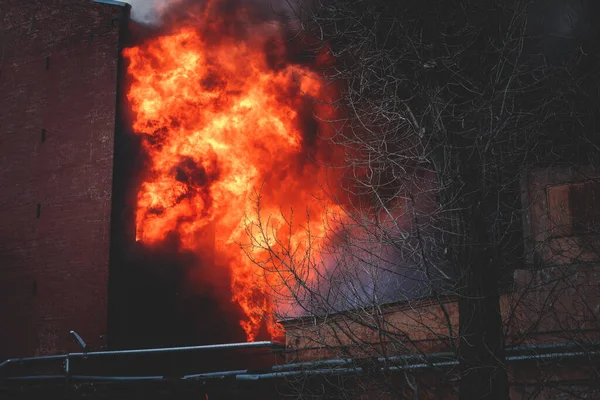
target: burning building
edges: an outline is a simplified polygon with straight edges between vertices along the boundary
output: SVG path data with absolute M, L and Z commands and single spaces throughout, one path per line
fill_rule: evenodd
M 270 341 L 225 345 L 185 346 L 282 338 L 281 326 L 274 320 L 270 292 L 280 278 L 266 275 L 245 257 L 243 240 L 246 230 L 259 221 L 246 219 L 258 201 L 265 212 L 312 204 L 323 172 L 307 159 L 328 156 L 317 146 L 315 109 L 309 97 L 327 93 L 310 71 L 311 60 L 297 48 L 286 45 L 285 32 L 262 20 L 261 10 L 217 2 L 203 2 L 187 8 L 175 8 L 161 27 L 149 28 L 130 23 L 128 4 L 109 0 L 56 2 L 42 0 L 30 3 L 6 2 L 2 4 L 2 60 L 0 78 L 2 89 L 2 197 L 4 206 L 0 255 L 2 265 L 1 346 L 3 374 L 35 377 L 36 371 L 55 376 L 78 369 L 78 376 L 96 377 L 111 374 L 169 374 L 210 373 L 215 370 L 274 364 L 272 349 L 281 350 L 282 346 Z M 307 233 L 294 227 L 293 235 L 299 247 Z M 156 347 L 150 351 L 117 350 Z M 133 354 L 135 361 L 119 358 Z M 16 361 L 15 356 L 32 356 Z M 320 211 L 312 208 L 318 220 Z
M 341 304 L 339 313 L 280 321 L 275 320 L 276 308 L 308 303 L 293 285 L 344 278 L 345 270 L 331 276 L 310 264 L 335 223 L 343 199 L 327 201 L 327 180 L 337 173 L 321 168 L 337 150 L 321 142 L 336 112 L 326 100 L 336 94 L 313 71 L 313 66 L 330 61 L 324 53 L 312 59 L 297 37 L 269 22 L 261 9 L 230 1 L 176 2 L 157 27 L 130 24 L 128 5 L 112 1 L 40 1 L 24 4 L 11 1 L 3 3 L 0 81 L 4 113 L 0 116 L 3 216 L 0 228 L 1 314 L 0 359 L 9 379 L 178 382 L 221 390 L 234 380 L 238 384 L 291 377 L 302 386 L 310 380 L 314 396 L 332 396 L 343 387 L 346 375 L 374 377 L 362 394 L 373 394 L 380 375 L 393 374 L 392 384 L 406 390 L 408 371 L 440 372 L 432 381 L 438 396 L 454 381 L 455 355 L 451 352 L 458 319 L 456 300 L 449 293 L 408 302 L 375 303 L 370 309 Z M 563 358 L 570 363 L 597 356 L 597 298 L 586 282 L 596 280 L 597 259 L 583 251 L 585 219 L 597 223 L 597 172 L 542 168 L 526 172 L 517 198 L 522 198 L 524 240 L 517 238 L 529 261 L 513 273 L 512 288 L 502 293 L 502 312 L 512 321 L 507 360 L 529 362 Z M 586 264 L 577 270 L 572 284 L 557 291 L 552 277 L 574 271 L 566 257 Z M 534 380 L 531 374 L 511 365 L 515 385 Z M 336 387 L 326 394 L 319 391 L 333 374 Z M 300 259 L 300 267 L 292 271 L 277 267 Z M 573 299 L 587 297 L 590 311 Z M 576 331 L 563 329 L 570 322 L 581 324 Z M 587 375 L 572 373 L 570 378 L 590 380 Z M 293 298 L 290 304 L 274 302 L 278 299 Z M 39 356 L 32 359 L 9 359 L 15 356 Z M 578 341 L 559 337 L 574 333 Z M 279 364 L 284 351 L 289 364 Z M 395 255 L 385 262 L 398 265 Z
M 2 320 L 9 329 L 3 331 L 2 356 L 39 355 L 68 351 L 77 346 L 68 332 L 75 331 L 94 349 L 184 345 L 282 338 L 281 326 L 275 321 L 271 291 L 281 286 L 282 277 L 260 268 L 246 255 L 265 256 L 247 241 L 248 230 L 261 223 L 260 214 L 276 220 L 300 252 L 309 233 L 299 223 L 289 224 L 294 209 L 302 210 L 296 220 L 306 220 L 305 210 L 318 222 L 326 211 L 315 200 L 327 173 L 315 163 L 330 154 L 317 138 L 317 114 L 324 118 L 333 114 L 324 105 L 316 109 L 311 97 L 328 96 L 328 90 L 310 69 L 319 59 L 310 59 L 279 25 L 270 22 L 261 8 L 226 2 L 175 3 L 158 27 L 135 25 L 129 19 L 129 5 L 115 1 L 83 1 L 59 3 L 40 1 L 27 6 L 10 2 L 3 7 L 3 147 L 4 223 L 2 227 L 3 301 Z M 323 225 L 311 234 L 323 235 Z

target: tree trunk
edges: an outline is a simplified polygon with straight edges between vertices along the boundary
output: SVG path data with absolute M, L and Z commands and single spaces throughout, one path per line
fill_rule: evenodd
M 480 173 L 463 175 L 467 183 L 463 189 L 459 201 L 462 205 L 461 210 L 456 214 L 459 237 L 455 250 L 454 265 L 459 275 L 458 286 L 459 300 L 459 344 L 458 355 L 461 378 L 459 386 L 459 399 L 464 400 L 484 399 L 489 400 L 508 400 L 508 379 L 505 364 L 502 322 L 500 307 L 499 280 L 502 260 L 496 256 L 495 244 L 486 219 L 486 214 L 492 211 L 486 209 L 485 203 L 494 199 L 493 193 L 485 192 L 485 188 L 481 186 Z

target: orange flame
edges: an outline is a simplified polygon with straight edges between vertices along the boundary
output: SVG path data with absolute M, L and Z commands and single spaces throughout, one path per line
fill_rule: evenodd
M 254 341 L 264 318 L 272 319 L 274 308 L 272 291 L 283 277 L 261 269 L 251 262 L 236 243 L 247 241 L 245 227 L 255 207 L 250 195 L 263 186 L 261 208 L 268 215 L 280 215 L 280 209 L 305 209 L 319 188 L 317 176 L 323 172 L 306 160 L 307 143 L 302 131 L 299 110 L 307 104 L 306 93 L 316 97 L 323 90 L 321 82 L 300 66 L 269 67 L 264 51 L 267 40 L 280 39 L 278 29 L 271 25 L 261 25 L 247 40 L 237 40 L 221 37 L 217 46 L 201 35 L 197 29 L 183 26 L 170 33 L 125 50 L 124 55 L 129 62 L 128 73 L 133 80 L 127 97 L 134 113 L 133 130 L 143 137 L 143 147 L 150 159 L 149 172 L 139 188 L 136 217 L 137 239 L 150 244 L 163 240 L 169 232 L 176 231 L 184 248 L 199 251 L 204 246 L 202 232 L 213 229 L 217 257 L 230 269 L 233 300 L 241 306 L 247 317 L 241 324 L 249 341 Z M 291 232 L 285 232 L 297 246 L 307 239 L 307 231 L 296 225 Z M 266 325 L 272 337 L 278 337 L 282 331 L 272 320 Z M 316 208 L 311 211 L 318 223 L 324 213 L 323 209 Z

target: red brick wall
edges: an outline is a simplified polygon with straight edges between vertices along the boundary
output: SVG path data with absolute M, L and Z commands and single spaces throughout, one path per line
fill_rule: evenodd
M 4 357 L 55 353 L 78 349 L 68 331 L 75 330 L 93 347 L 97 348 L 105 343 L 113 155 L 116 118 L 117 82 L 120 39 L 129 9 L 123 6 L 98 3 L 88 0 L 0 0 L 0 361 Z M 42 129 L 46 131 L 42 143 Z

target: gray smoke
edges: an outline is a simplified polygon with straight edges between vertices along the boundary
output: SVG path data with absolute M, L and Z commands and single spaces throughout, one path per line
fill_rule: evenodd
M 187 0 L 121 0 L 132 5 L 131 14 L 131 18 L 136 21 L 145 24 L 155 25 L 160 23 L 163 16 L 167 11 L 169 7 L 174 6 Z M 241 4 L 245 4 L 273 11 L 274 15 L 284 15 L 290 17 L 294 14 L 289 7 L 301 3 L 297 0 L 237 0 Z
M 132 6 L 131 13 L 132 19 L 138 22 L 148 24 L 156 24 L 160 23 L 161 17 L 169 7 L 184 0 L 123 0 Z

